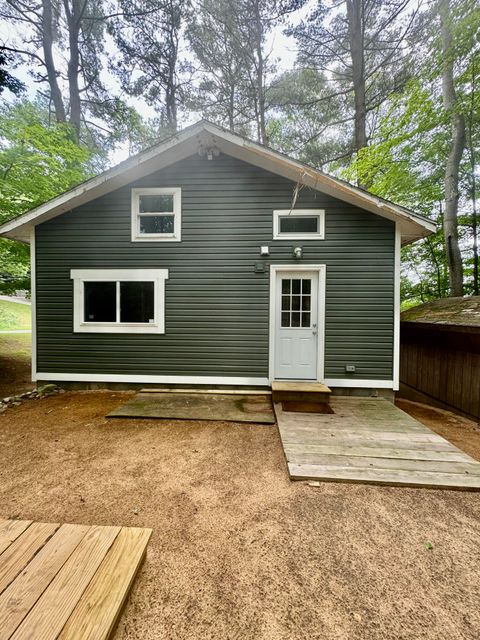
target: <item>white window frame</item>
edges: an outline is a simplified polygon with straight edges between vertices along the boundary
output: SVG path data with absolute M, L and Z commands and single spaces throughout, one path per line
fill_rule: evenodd
M 161 334 L 165 333 L 165 281 L 168 277 L 168 269 L 71 269 L 70 276 L 73 281 L 74 314 L 73 323 L 74 333 L 154 333 Z M 120 323 L 120 303 L 119 286 L 120 281 L 154 281 L 154 317 L 152 323 Z M 98 282 L 117 282 L 117 322 L 84 322 L 84 282 Z
M 273 210 L 273 239 L 284 240 L 321 240 L 325 239 L 325 210 L 321 209 L 301 209 L 293 210 L 286 209 L 282 210 Z M 303 232 L 297 233 L 280 233 L 280 217 L 288 217 L 290 216 L 310 217 L 315 216 L 319 217 L 318 232 L 314 233 L 307 233 Z
M 132 242 L 177 242 L 181 241 L 181 188 L 163 188 L 133 188 L 131 191 L 131 238 Z M 139 208 L 141 195 L 173 195 L 173 212 L 153 212 L 149 215 L 174 214 L 174 232 L 171 234 L 140 234 L 140 216 L 149 214 L 140 213 Z

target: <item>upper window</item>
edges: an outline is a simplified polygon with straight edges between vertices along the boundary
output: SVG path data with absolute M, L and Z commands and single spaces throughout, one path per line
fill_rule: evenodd
M 132 193 L 132 241 L 181 241 L 181 188 L 133 188 Z
M 275 210 L 273 213 L 273 235 L 274 239 L 302 239 L 306 240 L 313 239 L 324 239 L 325 233 L 325 214 L 324 210 L 311 210 L 307 209 L 291 210 Z
M 164 333 L 164 283 L 168 276 L 168 270 L 164 269 L 143 270 L 139 269 L 76 269 L 71 271 L 71 277 L 74 282 L 74 332 L 138 333 Z

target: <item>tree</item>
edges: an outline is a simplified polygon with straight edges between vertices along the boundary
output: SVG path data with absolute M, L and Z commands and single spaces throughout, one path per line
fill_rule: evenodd
M 0 225 L 65 191 L 92 175 L 93 171 L 91 153 L 84 147 L 79 147 L 72 138 L 71 126 L 67 123 L 50 123 L 48 109 L 41 105 L 28 102 L 24 102 L 0 108 L 0 128 L 2 135 L 0 142 Z M 0 238 L 0 271 L 14 276 L 25 275 L 28 270 L 28 248 L 18 243 Z
M 451 26 L 452 18 L 449 0 L 441 0 L 439 6 L 442 46 L 442 81 L 443 103 L 449 117 L 451 131 L 449 143 L 449 150 L 445 166 L 445 209 L 443 223 L 447 258 L 449 269 L 451 296 L 463 296 L 463 265 L 458 236 L 459 169 L 465 146 L 465 118 L 458 100 L 455 88 L 454 53 L 453 35 Z
M 6 88 L 15 95 L 18 95 L 25 90 L 25 85 L 8 71 L 6 67 L 13 63 L 13 56 L 6 51 L 3 47 L 0 47 L 0 95 Z
M 181 0 L 118 0 L 122 14 L 109 27 L 119 50 L 119 56 L 112 66 L 119 78 L 123 89 L 131 96 L 140 96 L 159 113 L 162 127 L 165 133 L 176 131 L 178 126 L 179 94 L 182 88 L 181 71 L 187 71 L 187 65 L 179 60 L 180 38 L 186 12 L 188 8 L 187 4 Z
M 353 136 L 344 150 L 345 158 L 366 147 L 374 128 L 374 115 L 388 95 L 400 88 L 408 77 L 407 38 L 413 27 L 418 7 L 408 14 L 409 0 L 339 0 L 321 0 L 302 23 L 288 31 L 296 37 L 299 47 L 298 65 L 302 68 L 315 69 L 323 74 L 330 89 L 326 96 L 321 85 L 317 104 L 329 99 L 343 99 L 343 118 L 341 122 L 353 122 Z M 331 126 L 338 126 L 335 120 Z

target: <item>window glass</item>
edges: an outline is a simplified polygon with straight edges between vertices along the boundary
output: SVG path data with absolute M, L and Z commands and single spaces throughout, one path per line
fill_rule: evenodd
M 84 282 L 84 322 L 116 322 L 116 282 Z
M 305 279 L 282 279 L 281 321 L 281 327 L 284 328 L 298 327 L 307 328 L 311 326 L 311 279 L 307 278 Z
M 120 282 L 120 322 L 125 323 L 149 323 L 154 321 L 154 282 L 141 282 L 129 281 L 127 282 Z
M 174 234 L 174 215 L 140 215 L 140 234 Z
M 318 233 L 319 220 L 318 216 L 302 216 L 292 215 L 290 216 L 281 216 L 279 219 L 279 229 L 280 233 Z
M 157 195 L 139 195 L 139 213 L 173 212 L 174 206 L 174 196 L 170 194 L 161 194 Z

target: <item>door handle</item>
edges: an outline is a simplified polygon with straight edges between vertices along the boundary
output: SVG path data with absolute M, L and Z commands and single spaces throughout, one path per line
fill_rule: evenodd
M 317 330 L 315 329 L 313 329 L 312 332 L 313 335 L 317 335 Z

